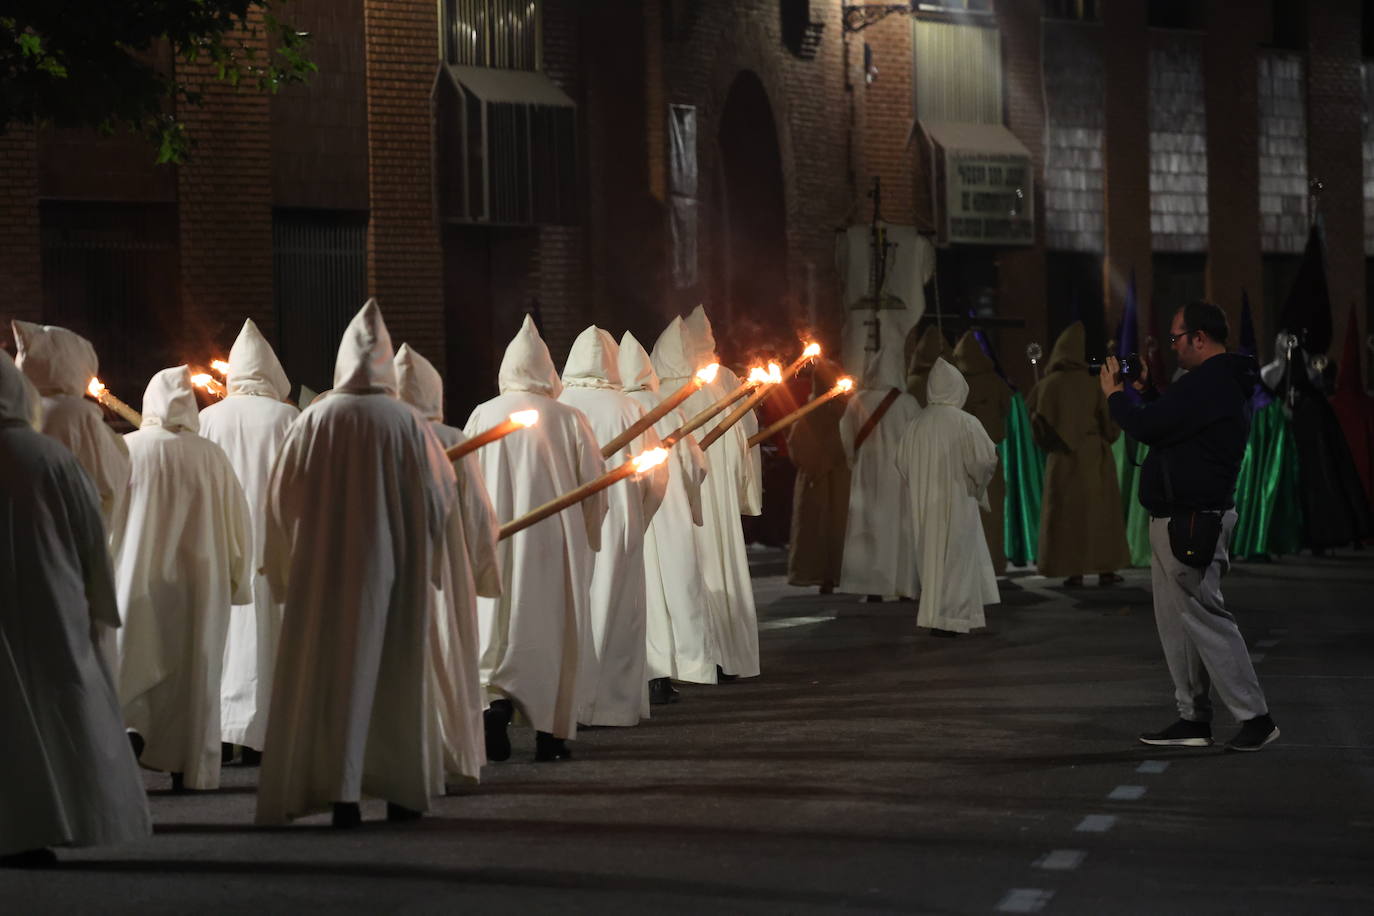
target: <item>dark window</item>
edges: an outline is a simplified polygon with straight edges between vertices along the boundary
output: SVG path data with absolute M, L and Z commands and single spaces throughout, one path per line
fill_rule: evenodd
M 1043 0 L 1042 11 L 1044 18 L 1089 22 L 1095 22 L 1100 19 L 1099 6 L 1098 0 Z
M 1287 254 L 1269 253 L 1262 255 L 1263 292 L 1264 300 L 1262 322 L 1257 322 L 1258 345 L 1261 353 L 1268 354 L 1273 352 L 1273 342 L 1278 330 L 1276 323 L 1285 301 L 1295 283 L 1302 258 L 1300 254 Z
M 1374 0 L 1362 0 L 1361 19 L 1362 57 L 1367 58 L 1374 58 Z
M 40 208 L 44 322 L 69 328 L 93 341 L 100 363 L 99 375 L 112 392 L 136 407 L 152 374 L 180 362 L 170 346 L 178 335 L 180 312 L 178 299 L 179 273 L 177 214 L 174 204 L 126 204 L 44 201 Z
M 1086 352 L 1089 357 L 1104 357 L 1106 334 L 1104 317 L 1103 256 L 1097 253 L 1052 251 L 1046 253 L 1047 336 L 1043 346 L 1045 360 L 1049 359 L 1054 343 L 1065 328 L 1075 321 L 1082 321 L 1085 328 Z
M 1204 0 L 1147 0 L 1147 25 L 1154 28 L 1200 30 L 1206 30 L 1207 7 Z
M 1299 51 L 1305 48 L 1307 32 L 1306 19 L 1306 5 L 1304 0 L 1269 0 L 1268 7 L 1267 39 L 1262 43 L 1272 48 Z
M 1155 329 L 1142 325 L 1141 345 L 1146 347 L 1146 337 L 1153 336 L 1157 348 L 1163 353 L 1169 350 L 1168 341 L 1162 337 L 1169 332 L 1164 326 L 1178 309 L 1189 302 L 1206 299 L 1206 258 L 1205 254 L 1155 253 L 1152 257 L 1152 291 L 1153 315 L 1161 325 Z M 1220 302 L 1223 308 L 1234 305 L 1238 308 L 1240 290 L 1235 290 L 1236 303 Z M 1143 322 L 1149 322 L 1151 312 L 1142 312 Z
M 273 294 L 279 332 L 278 354 L 292 384 L 304 384 L 318 391 L 332 387 L 334 364 L 339 341 L 349 321 L 366 300 L 366 248 L 367 214 L 348 211 L 302 210 L 279 209 L 273 213 Z

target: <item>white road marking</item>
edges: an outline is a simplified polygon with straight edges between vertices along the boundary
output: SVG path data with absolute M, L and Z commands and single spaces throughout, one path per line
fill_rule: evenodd
M 1266 639 L 1256 641 L 1255 646 L 1261 648 L 1271 648 L 1275 646 L 1279 643 L 1279 639 Z
M 1170 761 L 1154 760 L 1145 760 L 1137 768 L 1135 772 L 1149 774 L 1154 774 L 1163 773 L 1170 765 Z
M 1085 816 L 1075 829 L 1076 832 L 1104 833 L 1111 829 L 1119 819 L 1115 816 L 1111 815 L 1092 814 Z
M 1146 787 L 1138 785 L 1119 785 L 1112 790 L 1107 797 L 1111 800 L 1116 800 L 1131 801 L 1138 800 L 1146 794 Z
M 1015 888 L 1008 891 L 997 907 L 997 911 L 1007 913 L 1035 913 L 1041 911 L 1053 896 L 1054 891 L 1050 890 L 1027 888 Z
M 1071 849 L 1059 849 L 1048 852 L 1033 863 L 1033 867 L 1046 870 L 1061 871 L 1068 871 L 1077 869 L 1086 858 L 1087 852 L 1083 850 Z
M 777 630 L 811 625 L 819 623 L 832 621 L 836 618 L 834 614 L 816 616 L 804 616 L 772 619 L 759 622 L 758 627 L 759 631 Z

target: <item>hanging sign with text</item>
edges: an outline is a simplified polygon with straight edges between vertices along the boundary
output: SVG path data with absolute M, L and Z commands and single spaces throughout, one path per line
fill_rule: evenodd
M 949 243 L 1011 245 L 1034 244 L 1034 221 L 1031 161 L 1029 157 L 1010 153 L 993 153 L 957 150 L 945 150 L 946 238 Z

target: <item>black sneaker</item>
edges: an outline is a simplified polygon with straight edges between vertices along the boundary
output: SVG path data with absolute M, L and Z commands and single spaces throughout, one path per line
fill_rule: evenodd
M 1257 751 L 1280 736 L 1280 731 L 1269 715 L 1265 714 L 1242 723 L 1240 730 L 1225 746 L 1225 751 L 1246 752 Z
M 497 762 L 508 760 L 511 755 L 511 745 L 507 730 L 512 721 L 514 709 L 510 700 L 498 699 L 491 702 L 489 708 L 484 711 L 485 748 L 488 761 Z
M 649 680 L 649 696 L 651 706 L 666 705 L 677 702 L 679 698 L 678 693 L 672 686 L 669 677 L 663 677 Z
M 1137 739 L 1144 744 L 1154 746 L 1199 747 L 1207 747 L 1213 744 L 1211 733 L 1210 723 L 1179 719 L 1164 730 L 1152 733 L 1141 733 Z

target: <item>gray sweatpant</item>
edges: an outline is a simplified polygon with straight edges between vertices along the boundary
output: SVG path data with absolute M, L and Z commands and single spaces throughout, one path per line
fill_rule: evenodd
M 1161 643 L 1174 685 L 1180 719 L 1209 723 L 1212 718 L 1210 687 L 1215 684 L 1219 697 L 1238 722 L 1266 714 L 1268 707 L 1234 616 L 1226 610 L 1220 587 L 1222 577 L 1229 568 L 1228 540 L 1238 517 L 1235 510 L 1224 512 L 1222 530 L 1212 562 L 1204 569 L 1195 569 L 1176 560 L 1169 546 L 1168 519 L 1151 518 L 1149 531 L 1152 551 L 1152 578 L 1154 610 Z

